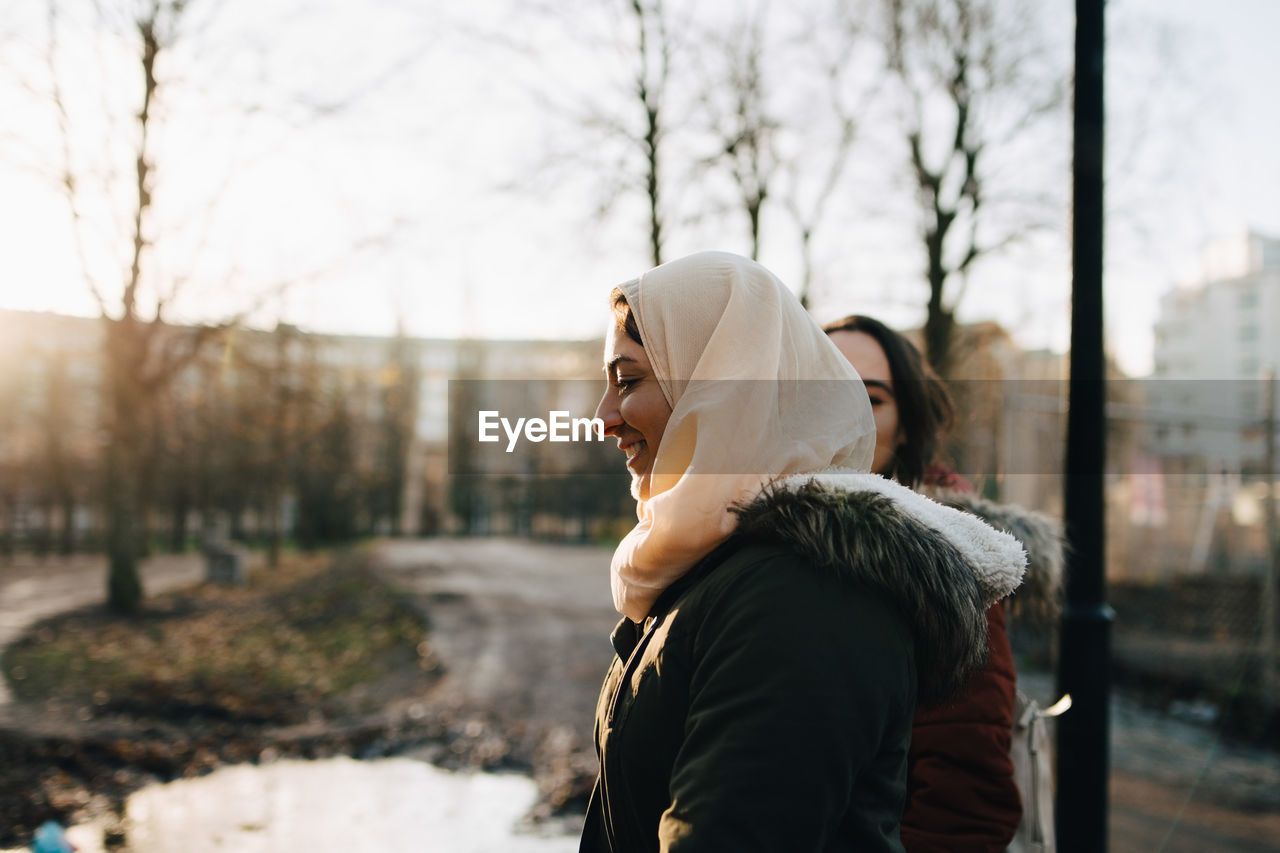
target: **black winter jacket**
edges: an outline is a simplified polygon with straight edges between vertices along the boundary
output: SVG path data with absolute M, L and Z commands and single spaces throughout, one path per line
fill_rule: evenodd
M 596 740 L 601 772 L 590 803 L 580 850 L 586 853 L 665 851 L 672 853 L 825 853 L 829 851 L 899 851 L 898 823 L 905 799 L 907 760 L 912 714 L 918 697 L 937 702 L 961 684 L 985 653 L 985 606 L 972 568 L 953 544 L 881 495 L 806 487 L 795 491 L 771 490 L 738 512 L 738 531 L 659 597 L 643 626 L 624 618 L 612 635 L 617 656 L 606 678 L 597 705 Z

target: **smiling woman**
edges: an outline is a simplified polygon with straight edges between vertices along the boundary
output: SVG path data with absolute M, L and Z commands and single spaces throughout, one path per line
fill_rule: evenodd
M 857 374 L 791 293 L 767 269 L 738 255 L 709 252 L 670 262 L 618 287 L 611 298 L 615 317 L 603 352 L 607 382 L 597 413 L 628 458 L 639 521 L 614 552 L 610 574 L 615 606 L 624 617 L 611 636 L 617 655 L 598 696 L 595 737 L 600 770 L 583 831 L 582 853 L 633 851 L 899 850 L 897 824 L 905 794 L 907 746 L 914 703 L 941 701 L 962 682 L 984 653 L 982 602 L 1006 594 L 1022 571 L 1022 549 L 1009 537 L 868 472 L 875 438 L 871 407 Z
M 611 301 L 617 322 L 612 325 L 606 338 L 605 355 L 606 391 L 596 411 L 596 418 L 604 424 L 605 435 L 616 437 L 619 449 L 627 454 L 627 467 L 632 477 L 632 495 L 638 501 L 649 499 L 654 460 L 672 409 L 655 375 L 643 345 L 635 319 L 621 290 L 615 289 Z

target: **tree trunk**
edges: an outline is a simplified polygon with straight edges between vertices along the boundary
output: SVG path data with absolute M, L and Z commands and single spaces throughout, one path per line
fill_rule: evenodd
M 59 539 L 59 552 L 64 556 L 69 556 L 75 552 L 75 517 L 76 503 L 73 495 L 68 491 L 62 494 L 60 498 L 62 518 L 62 526 Z
M 751 259 L 758 262 L 760 251 L 760 235 L 761 213 L 762 200 L 754 200 L 747 207 L 750 224 L 751 234 Z
M 648 122 L 645 139 L 646 159 L 646 188 L 649 210 L 650 240 L 651 260 L 654 267 L 660 266 L 663 262 L 662 246 L 663 240 L 660 199 L 659 152 L 659 133 L 658 114 L 656 109 L 650 107 L 647 111 Z
M 279 565 L 282 542 L 282 535 L 283 521 L 281 509 L 282 498 L 279 491 L 273 488 L 269 492 L 267 499 L 266 521 L 267 525 L 267 565 L 273 569 Z
M 660 170 L 660 150 L 663 132 L 662 110 L 669 59 L 661 2 L 649 7 L 640 0 L 633 0 L 631 5 L 638 30 L 638 61 L 635 93 L 645 113 L 646 124 L 642 142 L 645 155 L 645 177 L 648 208 L 650 255 L 654 267 L 663 263 L 663 231 Z M 657 27 L 658 44 L 651 44 L 649 29 L 651 23 Z M 657 70 L 651 68 L 651 61 L 657 61 Z
M 14 538 L 15 516 L 12 496 L 7 495 L 0 495 L 0 556 L 4 557 L 6 562 L 10 562 L 14 556 L 15 546 Z
M 130 463 L 125 459 L 127 452 L 117 447 L 109 451 L 108 514 L 107 544 L 109 563 L 108 592 L 108 606 L 112 611 L 123 614 L 136 613 L 140 608 L 142 591 L 138 568 L 137 546 L 139 541 L 136 478 L 136 471 L 130 471 Z
M 946 278 L 946 272 L 942 260 L 942 236 L 935 232 L 930 234 L 927 240 L 929 259 L 928 273 L 930 293 L 924 330 L 925 356 L 938 375 L 944 380 L 951 379 L 953 347 L 954 313 L 943 301 L 943 294 Z
M 136 357 L 141 344 L 135 319 L 127 316 L 120 320 L 109 320 L 106 338 L 111 421 L 107 451 L 107 479 L 105 491 L 107 506 L 107 547 L 109 563 L 108 590 L 108 606 L 112 611 L 123 614 L 137 613 L 141 605 L 142 590 L 138 569 L 140 530 L 141 445 L 144 435 L 140 408 L 142 393 L 140 383 L 141 360 Z
M 950 379 L 953 366 L 952 361 L 953 335 L 955 322 L 953 313 L 940 306 L 936 307 L 931 304 L 924 328 L 924 337 L 927 359 L 937 374 L 944 379 Z
M 176 553 L 185 551 L 188 537 L 187 527 L 190 504 L 185 488 L 174 497 L 171 509 L 170 550 Z

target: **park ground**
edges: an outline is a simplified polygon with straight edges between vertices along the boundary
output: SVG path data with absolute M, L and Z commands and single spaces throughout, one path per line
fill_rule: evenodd
M 217 658 L 219 637 L 158 627 L 178 623 L 207 605 L 243 615 L 222 618 L 222 631 L 246 633 L 256 607 L 268 599 L 280 613 L 297 597 L 329 609 L 290 615 L 296 673 L 270 670 L 251 688 L 213 678 L 202 683 L 214 698 L 155 687 L 122 696 L 65 692 L 41 700 L 25 684 L 0 696 L 0 848 L 26 842 L 37 821 L 52 815 L 68 821 L 107 816 L 107 845 L 127 851 L 127 826 L 109 823 L 129 793 L 150 782 L 200 775 L 220 765 L 288 758 L 409 756 L 450 768 L 522 772 L 536 780 L 540 799 L 529 818 L 574 829 L 596 770 L 590 735 L 595 696 L 612 651 L 607 638 L 616 620 L 608 597 L 608 549 L 499 539 L 388 540 L 330 557 L 294 558 L 280 579 L 256 580 L 246 591 L 199 587 L 203 569 L 197 556 L 156 557 L 143 569 L 151 621 L 137 622 L 176 659 L 186 646 Z M 1119 695 L 1114 702 L 1110 824 L 1112 851 L 1275 851 L 1280 837 L 1280 755 L 1226 740 L 1212 728 L 1145 706 L 1139 697 Z M 30 649 L 49 639 L 102 628 L 103 565 L 91 558 L 0 565 L 0 647 Z M 364 678 L 345 679 L 342 667 L 314 669 L 313 647 L 296 645 L 309 620 L 347 618 L 351 576 L 382 603 L 385 643 L 373 652 Z M 1028 673 L 1025 688 L 1047 700 L 1051 677 Z M 288 571 L 303 585 L 288 586 Z

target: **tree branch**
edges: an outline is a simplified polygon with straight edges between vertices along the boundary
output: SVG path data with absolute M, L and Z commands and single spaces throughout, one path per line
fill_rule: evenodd
M 71 141 L 71 123 L 57 67 L 59 22 L 57 4 L 50 0 L 47 9 L 48 37 L 46 60 L 52 83 L 52 100 L 57 119 L 62 165 L 59 183 L 72 220 L 72 233 L 78 264 L 86 284 L 102 315 L 106 316 L 108 312 L 106 300 L 89 267 L 85 246 L 84 235 L 85 223 L 80 209 L 78 185 L 75 177 L 74 156 Z

